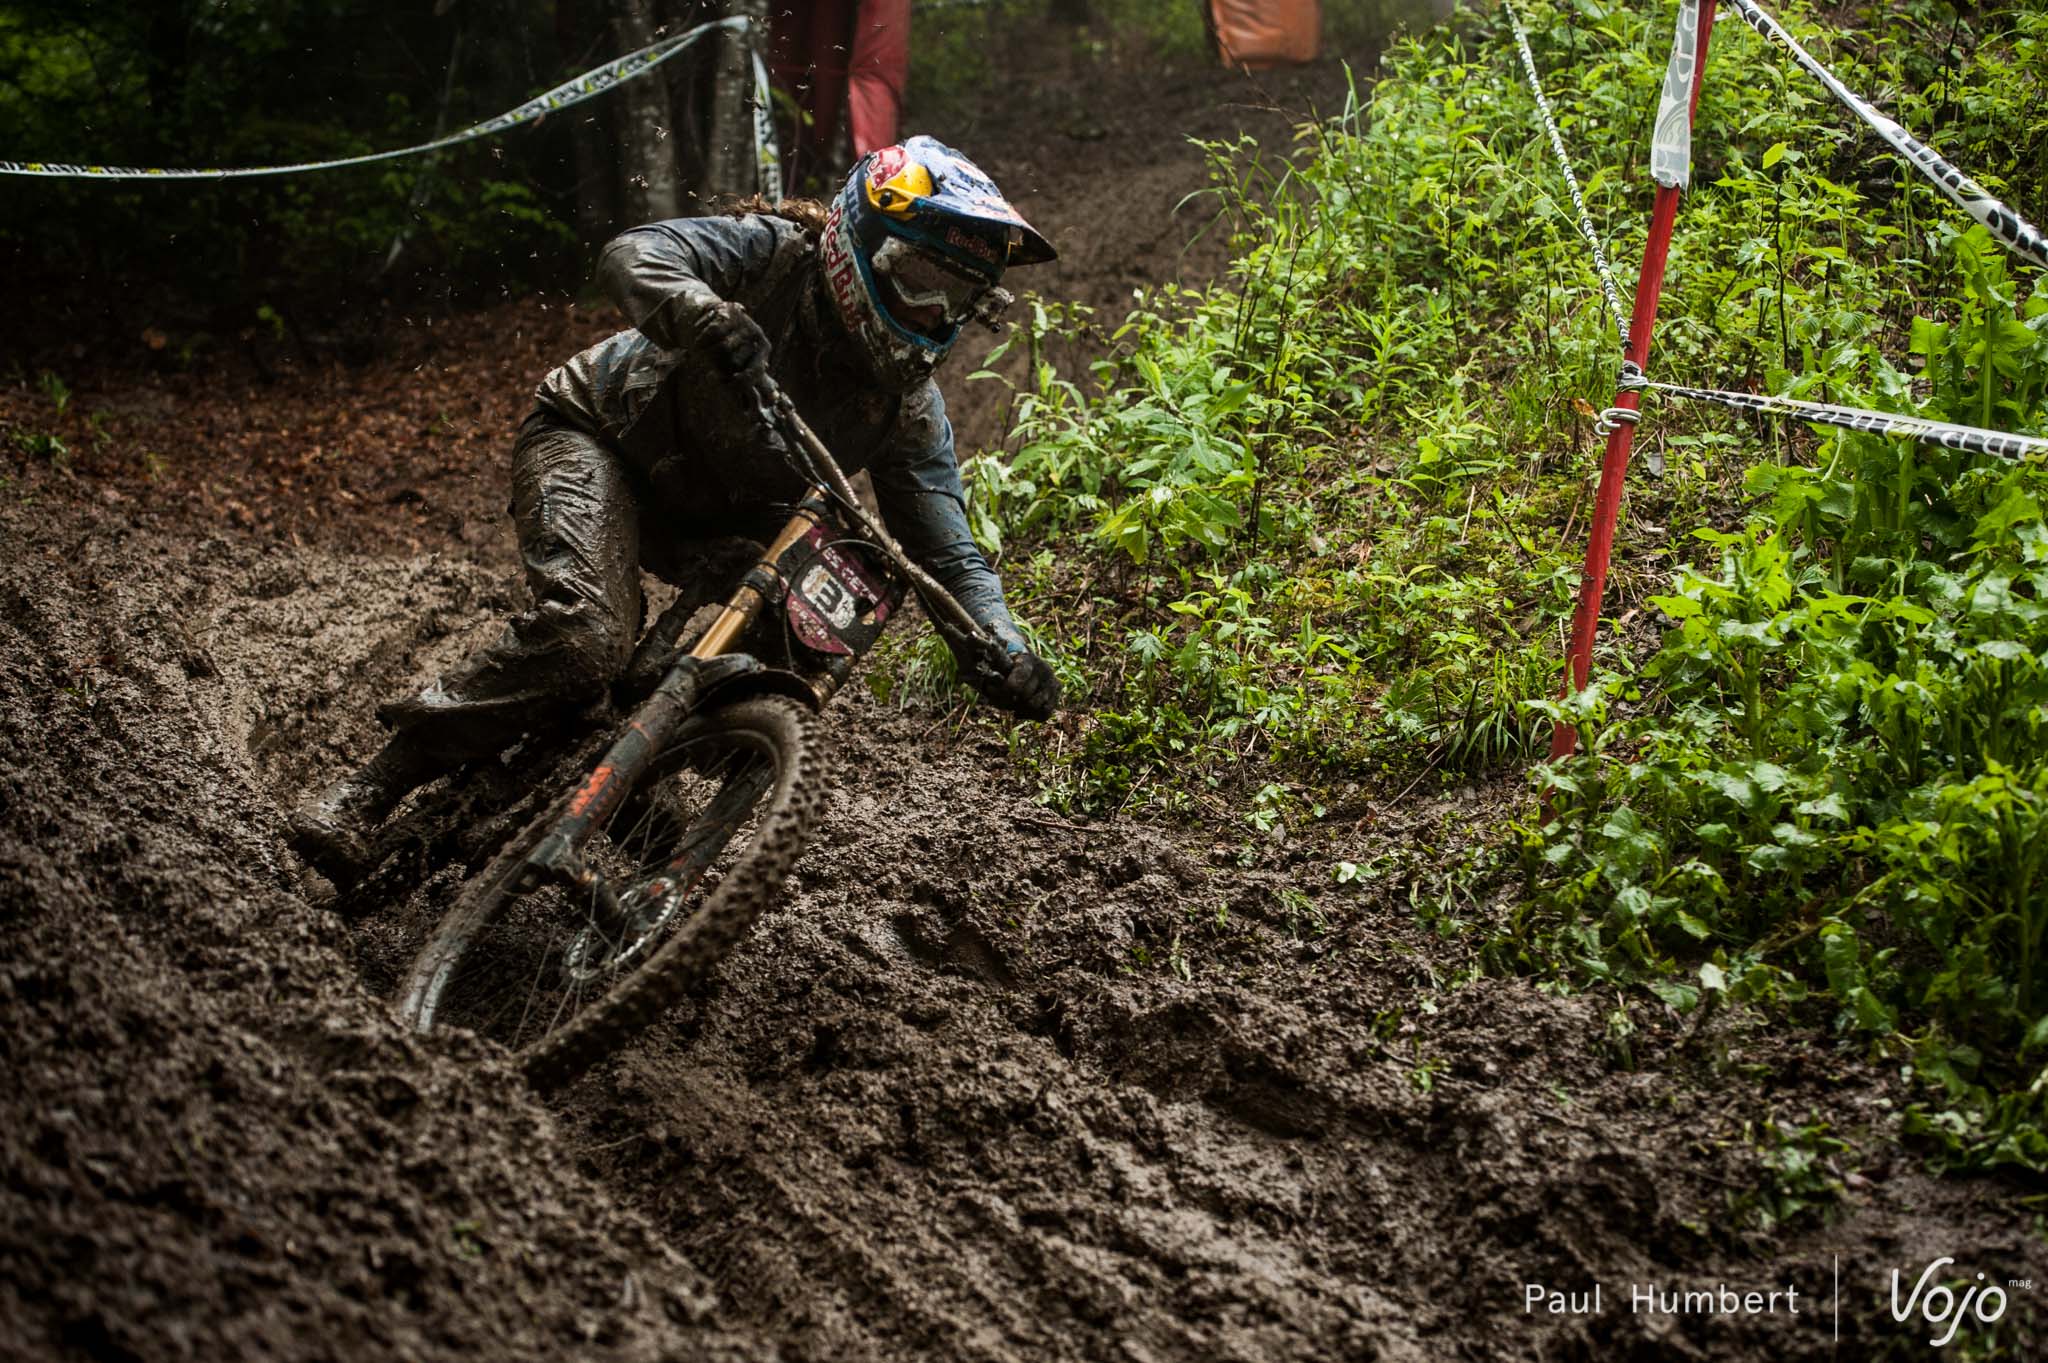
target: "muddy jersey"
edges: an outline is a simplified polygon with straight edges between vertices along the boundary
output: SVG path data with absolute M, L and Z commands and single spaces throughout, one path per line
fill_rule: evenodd
M 535 394 L 542 409 L 599 437 L 642 476 L 672 532 L 685 536 L 748 532 L 770 511 L 799 499 L 807 484 L 781 457 L 761 447 L 757 428 L 694 340 L 699 317 L 722 300 L 741 304 L 772 342 L 770 373 L 849 473 L 868 469 L 884 519 L 906 551 L 1006 642 L 1020 646 L 997 579 L 969 533 L 952 432 L 938 388 L 929 379 L 903 395 L 885 390 L 870 376 L 819 296 L 816 248 L 798 225 L 776 216 L 676 219 L 629 230 L 604 248 L 596 278 L 636 327 L 596 344 L 548 374 Z

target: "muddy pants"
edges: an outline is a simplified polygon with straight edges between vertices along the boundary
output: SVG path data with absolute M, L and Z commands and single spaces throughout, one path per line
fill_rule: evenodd
M 648 494 L 620 457 L 592 435 L 538 410 L 521 427 L 513 450 L 512 511 L 532 606 L 509 621 L 497 640 L 416 695 L 381 706 L 377 717 L 438 760 L 454 763 L 493 755 L 531 731 L 600 696 L 630 659 L 642 619 L 643 508 Z M 667 579 L 705 562 L 657 528 L 646 566 Z

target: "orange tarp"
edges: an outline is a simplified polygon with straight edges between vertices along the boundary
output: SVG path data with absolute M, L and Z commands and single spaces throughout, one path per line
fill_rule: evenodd
M 1228 65 L 1259 68 L 1314 60 L 1319 50 L 1321 13 L 1319 0 L 1208 0 L 1210 21 L 1221 59 Z

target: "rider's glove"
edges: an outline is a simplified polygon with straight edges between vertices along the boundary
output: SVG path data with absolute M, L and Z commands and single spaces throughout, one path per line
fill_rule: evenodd
M 986 700 L 1026 719 L 1041 721 L 1051 718 L 1061 701 L 1061 687 L 1050 666 L 1013 636 L 1008 647 L 978 643 L 941 626 L 939 630 L 953 651 L 960 676 Z
M 744 410 L 759 420 L 752 436 L 762 452 L 788 463 L 789 449 L 771 413 L 773 386 L 766 369 L 771 347 L 768 337 L 740 304 L 722 301 L 703 311 L 695 327 L 701 352 L 727 377 Z
M 983 626 L 994 638 L 978 640 L 959 633 L 942 620 L 933 620 L 935 626 L 952 651 L 960 678 L 974 688 L 984 699 L 1028 720 L 1048 720 L 1061 704 L 1061 687 L 1049 664 L 1030 651 L 1012 625 L 1001 623 Z
M 996 678 L 975 681 L 977 688 L 985 699 L 1025 719 L 1040 721 L 1048 720 L 1060 706 L 1061 687 L 1051 667 L 1041 658 L 1027 650 L 1006 656 L 1008 669 Z
M 701 313 L 696 325 L 696 337 L 705 354 L 730 378 L 752 377 L 765 367 L 771 347 L 767 336 L 741 305 L 731 302 L 720 302 Z

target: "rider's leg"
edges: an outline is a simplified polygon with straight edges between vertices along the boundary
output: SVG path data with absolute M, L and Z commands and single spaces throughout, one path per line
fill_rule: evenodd
M 677 594 L 642 637 L 614 686 L 614 697 L 628 706 L 653 689 L 674 661 L 680 647 L 692 638 L 690 626 L 699 614 L 723 601 L 743 575 L 758 562 L 773 529 L 763 532 L 755 526 L 756 533 L 706 536 L 649 534 L 642 540 L 642 564 L 648 571 L 677 588 Z
M 381 707 L 377 717 L 396 732 L 374 759 L 300 808 L 292 818 L 295 846 L 324 873 L 348 880 L 366 867 L 372 833 L 410 791 L 461 763 L 499 752 L 527 731 L 599 696 L 630 655 L 641 612 L 638 506 L 620 459 L 592 436 L 538 412 L 523 426 L 514 450 L 512 507 L 533 606 L 512 619 L 494 642 L 416 695 Z

